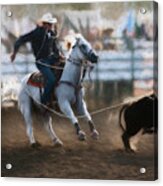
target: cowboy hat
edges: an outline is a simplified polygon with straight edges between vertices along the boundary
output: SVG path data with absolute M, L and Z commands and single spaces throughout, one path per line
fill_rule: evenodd
M 53 24 L 57 23 L 57 20 L 54 16 L 53 18 L 51 13 L 47 13 L 45 14 L 44 14 L 40 20 L 42 22 Z

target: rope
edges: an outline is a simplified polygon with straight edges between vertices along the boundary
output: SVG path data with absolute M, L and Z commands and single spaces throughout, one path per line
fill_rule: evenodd
M 55 69 L 63 70 L 64 68 L 65 67 L 60 67 L 53 65 L 49 65 L 44 63 L 39 60 L 37 60 L 36 63 L 37 63 L 50 68 Z M 88 67 L 92 67 L 94 66 L 90 63 L 86 63 L 88 64 L 85 63 L 82 63 L 82 66 L 86 68 Z
M 112 110 L 119 107 L 124 105 L 130 103 L 130 99 L 129 101 L 121 102 L 121 103 L 110 106 L 95 110 L 96 111 L 89 112 L 89 113 L 91 116 L 96 115 L 103 112 L 110 110 Z M 66 116 L 63 114 L 59 112 L 58 112 L 51 108 L 43 104 L 37 100 L 33 99 L 32 95 L 29 93 L 30 92 L 26 90 L 26 93 L 39 105 L 43 107 L 54 114 L 60 117 L 64 118 L 68 118 L 70 117 Z M 85 118 L 87 116 L 85 115 L 77 115 L 76 117 L 79 119 Z M 136 100 L 140 99 L 145 96 L 149 96 L 149 94 L 145 94 L 145 95 L 137 97 L 138 98 L 132 101 L 138 101 Z
M 50 68 L 59 70 L 63 70 L 65 68 L 63 67 L 56 66 L 52 65 L 49 65 L 37 60 L 36 63 L 37 63 Z
M 46 109 L 56 115 L 63 118 L 68 118 L 70 117 L 66 116 L 63 114 L 59 112 L 58 112 L 42 103 L 32 97 L 32 95 L 28 92 L 30 91 L 25 90 L 29 97 L 30 96 L 34 101 L 34 102 Z M 107 107 L 102 108 L 91 112 L 89 113 L 91 116 L 96 115 L 105 111 L 114 109 L 119 107 L 125 104 L 125 102 L 123 102 L 118 104 L 117 104 Z M 76 117 L 79 119 L 85 118 L 87 116 L 85 115 L 77 115 Z M 128 103 L 127 101 L 126 103 Z
M 43 104 L 37 100 L 35 100 L 32 96 L 29 91 L 26 90 L 28 89 L 25 90 L 29 97 L 30 97 L 39 105 L 43 107 L 54 114 L 58 115 L 59 117 L 66 118 L 70 118 L 61 113 L 56 111 L 53 109 Z M 108 107 L 106 107 L 90 112 L 90 114 L 91 116 L 101 113 L 105 111 L 114 109 L 126 104 L 130 102 L 128 101 L 124 102 L 122 102 L 118 104 L 113 105 Z M 78 115 L 75 117 L 79 118 L 83 118 L 86 116 L 84 115 Z M 17 71 L 15 65 L 12 63 L 13 64 L 13 68 L 15 72 L 16 75 L 17 73 Z M 141 95 L 140 99 L 142 97 Z M 147 95 L 149 95 L 148 93 Z

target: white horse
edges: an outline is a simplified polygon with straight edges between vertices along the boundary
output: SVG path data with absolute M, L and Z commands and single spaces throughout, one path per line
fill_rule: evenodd
M 98 139 L 99 135 L 94 125 L 91 117 L 87 109 L 85 101 L 83 99 L 83 89 L 81 85 L 81 82 L 83 70 L 83 61 L 89 60 L 92 63 L 97 63 L 98 57 L 88 41 L 87 41 L 81 36 L 75 37 L 75 43 L 71 49 L 71 51 L 64 68 L 59 84 L 55 90 L 55 95 L 57 99 L 60 109 L 70 120 L 74 126 L 79 140 L 85 140 L 86 138 L 85 132 L 81 128 L 79 124 L 78 120 L 73 111 L 71 105 L 75 104 L 77 111 L 79 115 L 84 115 L 89 125 L 90 129 L 91 135 L 94 139 Z M 31 74 L 28 74 L 23 80 L 18 98 L 18 102 L 20 110 L 25 120 L 27 136 L 29 137 L 30 144 L 34 147 L 41 145 L 35 140 L 33 132 L 32 121 L 32 116 L 31 107 L 33 101 L 38 107 L 38 102 L 40 102 L 40 97 L 41 97 L 39 88 L 26 84 Z M 49 114 L 45 114 L 42 119 L 45 125 L 45 127 L 49 134 L 55 146 L 62 146 L 63 144 L 61 140 L 57 136 L 52 127 L 52 119 Z M 42 115 L 40 112 L 40 116 Z

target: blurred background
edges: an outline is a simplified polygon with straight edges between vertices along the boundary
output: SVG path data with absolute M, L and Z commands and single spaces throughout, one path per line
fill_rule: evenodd
M 22 78 L 26 74 L 36 70 L 35 64 L 35 60 L 32 54 L 30 45 L 28 43 L 22 47 L 20 49 L 15 61 L 14 66 L 10 63 L 10 55 L 13 50 L 13 45 L 15 41 L 19 36 L 28 32 L 34 29 L 38 23 L 37 21 L 41 18 L 43 14 L 49 12 L 53 14 L 58 20 L 59 40 L 62 47 L 62 43 L 67 35 L 74 33 L 81 33 L 92 45 L 96 50 L 100 58 L 99 62 L 91 73 L 91 76 L 93 81 L 91 84 L 87 75 L 84 83 L 86 87 L 86 97 L 88 108 L 92 110 L 120 102 L 125 98 L 135 96 L 139 96 L 150 92 L 157 88 L 157 40 L 158 30 L 157 19 L 155 16 L 155 6 L 154 2 L 109 2 L 107 3 L 70 3 L 39 5 L 32 4 L 28 5 L 3 5 L 2 8 L 1 50 L 1 79 L 2 99 L 8 96 L 17 99 L 16 95 Z

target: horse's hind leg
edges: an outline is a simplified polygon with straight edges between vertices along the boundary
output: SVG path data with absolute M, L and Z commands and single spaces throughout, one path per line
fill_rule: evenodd
M 88 122 L 90 129 L 91 133 L 91 137 L 94 139 L 98 139 L 99 138 L 99 134 L 95 127 L 95 126 L 91 117 L 87 109 L 87 107 L 85 101 L 83 99 L 79 99 L 77 105 L 77 110 L 80 115 L 84 115 L 87 122 Z
M 19 103 L 20 110 L 24 118 L 26 126 L 26 132 L 29 139 L 30 143 L 32 147 L 39 146 L 38 142 L 37 144 L 35 139 L 34 137 L 32 124 L 32 120 L 31 105 L 31 99 L 26 93 L 22 93 L 21 95 L 20 93 L 19 100 L 18 99 Z
M 77 136 L 78 134 L 78 139 L 82 141 L 86 139 L 86 136 L 84 131 L 82 131 L 77 119 L 75 116 L 70 104 L 67 100 L 65 100 L 59 99 L 58 101 L 61 111 L 70 119 L 76 130 Z
M 45 128 L 53 142 L 56 147 L 60 147 L 64 145 L 63 144 L 62 141 L 58 138 L 54 130 L 53 131 L 52 123 L 52 119 L 50 115 L 48 114 L 50 113 L 46 113 L 43 117 L 43 120 Z

